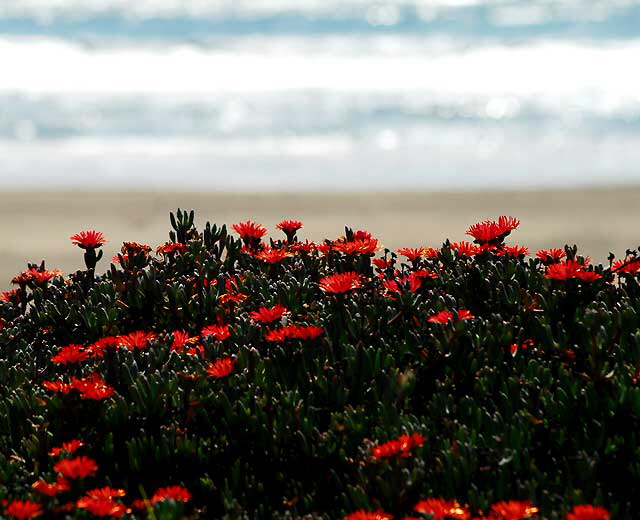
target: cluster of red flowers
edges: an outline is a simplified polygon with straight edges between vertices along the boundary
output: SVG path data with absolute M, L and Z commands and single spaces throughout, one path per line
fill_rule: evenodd
M 404 287 L 407 287 L 411 293 L 417 293 L 423 286 L 423 282 L 428 279 L 433 280 L 437 278 L 436 274 L 424 269 L 412 272 L 397 279 L 398 272 L 393 274 L 396 275 L 396 279 L 383 279 L 381 284 L 384 289 L 390 293 L 402 293 Z
M 156 254 L 169 255 L 176 253 L 176 252 L 182 254 L 186 252 L 186 245 L 181 243 L 172 243 L 168 242 L 156 248 Z
M 567 260 L 563 262 L 562 261 L 548 265 L 545 276 L 548 279 L 563 281 L 574 279 L 578 279 L 584 282 L 593 282 L 601 278 L 603 276 L 593 271 L 588 271 L 584 269 L 588 264 L 588 259 L 583 265 L 574 260 Z
M 620 275 L 624 274 L 637 275 L 640 270 L 640 258 L 632 257 L 631 259 L 625 260 L 620 260 L 613 263 L 612 267 L 612 271 Z
M 107 385 L 105 381 L 101 378 L 99 374 L 94 373 L 85 378 L 80 379 L 72 377 L 70 383 L 66 383 L 59 381 L 47 381 L 43 382 L 43 387 L 47 390 L 65 395 L 70 393 L 73 389 L 80 393 L 80 398 L 94 400 L 101 400 L 109 398 L 113 396 L 115 392 L 113 388 Z
M 227 325 L 211 325 L 203 328 L 200 335 L 204 338 L 210 337 L 216 340 L 221 341 L 228 339 L 231 335 L 230 327 Z
M 373 448 L 372 453 L 373 458 L 377 460 L 398 456 L 404 458 L 410 456 L 412 449 L 423 445 L 426 439 L 422 435 L 415 433 L 410 435 L 404 434 L 394 440 L 389 441 Z
M 397 250 L 397 253 L 406 257 L 410 262 L 415 262 L 423 258 L 433 259 L 437 259 L 439 255 L 439 251 L 433 248 L 428 248 L 423 247 L 419 248 L 402 248 Z
M 25 271 L 12 279 L 12 283 L 18 285 L 23 286 L 32 283 L 39 285 L 43 285 L 50 281 L 53 277 L 59 277 L 63 276 L 62 272 L 57 269 L 49 271 L 41 269 L 32 268 L 26 271 Z
M 282 328 L 269 331 L 265 334 L 265 339 L 270 342 L 282 343 L 289 339 L 310 340 L 317 338 L 324 333 L 324 328 L 313 326 L 307 326 L 291 325 Z
M 540 250 L 536 253 L 536 257 L 544 264 L 547 265 L 555 263 L 561 261 L 565 256 L 566 258 L 566 253 L 561 249 L 556 248 L 552 248 L 548 250 Z
M 52 498 L 62 493 L 72 492 L 71 480 L 83 480 L 96 475 L 98 467 L 94 460 L 86 456 L 80 456 L 72 458 L 65 458 L 76 452 L 85 443 L 74 439 L 54 449 L 48 454 L 52 457 L 62 457 L 53 466 L 53 470 L 59 475 L 53 483 L 40 479 L 33 483 L 32 489 L 44 497 Z M 86 510 L 94 516 L 116 518 L 120 518 L 133 511 L 117 500 L 127 495 L 125 490 L 107 486 L 100 488 L 90 489 L 80 498 L 74 502 L 69 502 L 53 511 L 57 513 L 73 512 L 74 508 L 80 510 Z M 166 501 L 186 503 L 190 501 L 192 497 L 188 490 L 180 486 L 171 486 L 157 489 L 148 502 L 141 500 L 134 500 L 131 505 L 133 509 L 143 510 L 150 506 Z M 43 506 L 39 503 L 28 500 L 24 501 L 15 500 L 10 503 L 3 501 L 4 514 L 15 519 L 27 519 L 36 518 L 44 514 Z
M 294 255 L 285 249 L 275 249 L 266 247 L 254 255 L 257 259 L 269 264 L 276 264 Z
M 413 509 L 416 513 L 427 516 L 433 520 L 471 520 L 472 516 L 468 508 L 461 505 L 455 501 L 438 498 L 430 498 L 418 502 Z M 502 501 L 492 505 L 488 517 L 472 517 L 476 520 L 520 520 L 532 519 L 539 512 L 538 508 L 525 501 Z M 606 509 L 590 505 L 579 505 L 566 515 L 566 520 L 610 520 L 610 515 Z M 344 520 L 393 520 L 394 516 L 381 511 L 371 512 L 360 510 L 346 516 Z M 417 518 L 404 516 L 404 520 L 418 520 Z

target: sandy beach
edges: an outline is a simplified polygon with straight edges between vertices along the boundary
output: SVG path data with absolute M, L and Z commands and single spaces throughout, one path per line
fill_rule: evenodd
M 103 271 L 124 240 L 147 243 L 155 247 L 169 239 L 169 212 L 178 208 L 196 210 L 196 225 L 201 229 L 207 221 L 228 225 L 250 219 L 266 225 L 273 236 L 279 236 L 274 224 L 285 218 L 299 219 L 305 224 L 300 236 L 314 240 L 337 237 L 342 234 L 345 226 L 369 231 L 391 249 L 406 246 L 439 246 L 447 237 L 455 241 L 467 239 L 464 231 L 473 223 L 505 214 L 519 217 L 521 225 L 508 241 L 529 247 L 532 253 L 541 248 L 561 247 L 566 243 L 577 244 L 580 251 L 598 261 L 605 261 L 610 250 L 623 257 L 626 249 L 640 246 L 640 233 L 637 226 L 640 207 L 640 186 L 623 188 L 537 191 L 414 193 L 300 193 L 260 194 L 256 193 L 80 192 L 5 192 L 0 195 L 0 215 L 2 243 L 0 250 L 0 289 L 10 289 L 10 279 L 25 268 L 27 263 L 45 260 L 48 268 L 60 268 L 65 274 L 83 268 L 82 254 L 69 240 L 70 235 L 82 230 L 96 229 L 103 232 L 109 240 L 105 247 L 105 257 L 98 266 L 98 271 Z

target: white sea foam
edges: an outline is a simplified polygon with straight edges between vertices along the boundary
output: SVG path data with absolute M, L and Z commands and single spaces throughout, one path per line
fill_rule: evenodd
M 640 77 L 630 67 L 640 53 L 640 40 L 621 44 L 594 45 L 565 42 L 549 42 L 524 45 L 484 45 L 466 49 L 444 49 L 438 43 L 432 47 L 393 40 L 377 41 L 371 52 L 359 54 L 344 52 L 353 43 L 347 38 L 315 41 L 313 50 L 289 38 L 262 43 L 241 41 L 216 48 L 205 49 L 187 46 L 90 48 L 62 41 L 39 39 L 15 39 L 0 39 L 0 54 L 3 58 L 0 93 L 17 92 L 35 97 L 47 94 L 82 95 L 104 95 L 213 96 L 221 94 L 258 95 L 297 91 L 319 91 L 391 95 L 413 93 L 417 98 L 430 96 L 437 101 L 463 104 L 465 100 L 480 98 L 489 102 L 497 98 L 509 98 L 519 103 L 533 102 L 552 111 L 580 111 L 605 115 L 628 111 L 637 114 L 640 103 Z

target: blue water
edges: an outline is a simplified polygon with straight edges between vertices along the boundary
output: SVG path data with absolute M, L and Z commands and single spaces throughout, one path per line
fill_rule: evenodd
M 505 1 L 491 0 L 450 0 L 379 2 L 348 0 L 182 0 L 14 0 L 0 4 L 0 179 L 4 188 L 47 187 L 267 190 L 293 189 L 380 190 L 498 188 L 640 182 L 640 78 L 635 65 L 640 54 L 640 3 L 626 0 Z

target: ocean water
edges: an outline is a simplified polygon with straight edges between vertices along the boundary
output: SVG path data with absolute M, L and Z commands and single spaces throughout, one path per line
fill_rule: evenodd
M 343 0 L 0 0 L 0 182 L 3 189 L 48 188 L 235 190 L 382 190 L 506 188 L 640 183 L 640 2 L 626 0 L 403 0 L 382 2 Z

